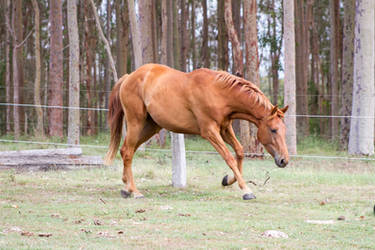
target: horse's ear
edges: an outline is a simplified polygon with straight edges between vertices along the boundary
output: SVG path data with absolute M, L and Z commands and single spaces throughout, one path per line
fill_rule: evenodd
M 283 108 L 279 110 L 281 111 L 285 114 L 289 107 L 288 105 Z
M 275 105 L 272 110 L 271 112 L 271 116 L 275 115 L 276 114 L 278 110 L 278 106 L 276 105 Z

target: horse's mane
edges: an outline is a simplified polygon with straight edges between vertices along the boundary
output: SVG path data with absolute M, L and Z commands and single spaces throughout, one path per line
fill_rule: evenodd
M 272 109 L 273 107 L 272 103 L 269 100 L 264 94 L 256 85 L 251 82 L 246 80 L 243 78 L 235 76 L 227 72 L 223 71 L 217 71 L 217 74 L 216 79 L 217 83 L 221 84 L 223 88 L 234 89 L 234 88 L 238 89 L 238 91 L 243 93 L 247 95 L 251 101 L 255 104 L 262 105 L 267 109 Z

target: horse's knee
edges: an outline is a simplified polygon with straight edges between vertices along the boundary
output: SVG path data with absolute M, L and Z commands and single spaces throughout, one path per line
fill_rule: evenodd
M 242 146 L 238 148 L 237 148 L 236 152 L 236 156 L 238 160 L 243 160 L 244 158 L 244 151 Z

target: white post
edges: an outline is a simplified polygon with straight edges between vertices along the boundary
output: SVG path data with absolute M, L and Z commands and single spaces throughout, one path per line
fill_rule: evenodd
M 184 136 L 183 134 L 171 133 L 172 157 L 172 184 L 174 187 L 181 188 L 186 187 L 186 181 L 187 177 L 186 172 L 186 164 L 185 151 Z

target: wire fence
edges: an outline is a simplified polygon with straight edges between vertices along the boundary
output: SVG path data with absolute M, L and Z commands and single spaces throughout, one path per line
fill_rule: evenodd
M 100 108 L 82 107 L 62 106 L 39 105 L 32 104 L 28 104 L 8 103 L 0 103 L 0 106 L 8 106 L 29 107 L 34 107 L 34 108 L 38 107 L 42 108 L 59 109 L 64 109 L 83 110 L 102 111 L 106 111 L 107 113 L 108 109 L 106 108 Z M 300 114 L 290 115 L 286 114 L 285 116 L 292 117 L 298 117 L 319 118 L 343 118 L 364 119 L 374 119 L 375 117 L 375 116 L 362 116 L 342 115 L 326 115 L 306 114 Z
M 67 110 L 71 109 L 76 110 L 81 110 L 102 111 L 106 112 L 109 110 L 105 108 L 77 107 L 65 106 L 38 105 L 32 104 L 6 103 L 0 103 L 0 106 L 25 107 L 29 107 L 34 108 L 38 107 L 46 109 L 62 109 Z M 332 160 L 346 160 L 375 161 L 375 158 L 367 157 L 359 157 L 337 156 L 315 155 L 304 155 L 299 154 L 295 155 L 290 155 L 290 157 L 297 158 L 323 159 Z M 50 142 L 37 141 L 23 140 L 18 140 L 0 139 L 0 142 L 7 143 L 15 143 L 32 144 L 45 145 L 65 147 L 76 147 L 77 145 L 73 144 Z M 322 118 L 342 118 L 365 119 L 374 119 L 374 116 L 355 116 L 333 115 L 325 115 L 303 114 L 297 114 L 295 115 L 286 115 L 284 116 L 295 117 Z M 93 148 L 106 149 L 109 147 L 104 145 L 81 144 L 80 143 L 79 147 L 89 148 Z M 195 153 L 204 154 L 219 154 L 215 151 L 202 151 L 186 150 L 186 153 L 190 153 L 195 154 Z M 172 151 L 169 149 L 162 149 L 150 148 L 146 147 L 145 149 L 146 151 L 165 152 L 169 153 Z M 260 156 L 265 157 L 270 157 L 269 154 L 250 153 L 246 153 L 245 156 L 254 157 Z M 103 127 L 95 126 L 95 128 L 105 128 Z

